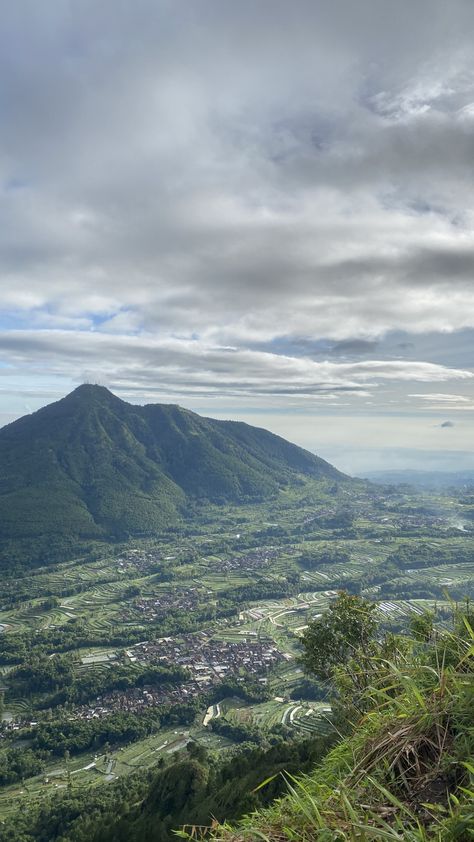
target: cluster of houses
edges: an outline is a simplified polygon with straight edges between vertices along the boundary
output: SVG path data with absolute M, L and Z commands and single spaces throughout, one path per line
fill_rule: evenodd
M 266 566 L 278 557 L 279 549 L 273 546 L 265 546 L 250 550 L 242 555 L 224 559 L 212 559 L 212 571 L 218 573 L 225 573 L 233 571 L 253 571 Z M 125 573 L 141 573 L 146 574 L 153 567 L 162 562 L 168 562 L 177 559 L 175 555 L 164 556 L 156 550 L 130 549 L 117 560 L 118 571 Z
M 155 549 L 146 550 L 142 548 L 132 548 L 123 553 L 117 560 L 117 567 L 119 572 L 129 572 L 146 574 L 160 562 L 165 561 L 174 560 L 175 556 L 163 556 L 162 552 Z
M 149 707 L 187 702 L 229 678 L 243 683 L 250 676 L 262 683 L 267 683 L 267 672 L 284 657 L 271 642 L 231 642 L 209 638 L 205 633 L 187 635 L 181 639 L 166 638 L 153 642 L 139 643 L 126 652 L 131 661 L 145 663 L 179 664 L 189 671 L 190 679 L 179 686 L 151 686 L 111 692 L 97 697 L 93 704 L 85 705 L 75 709 L 73 717 L 86 720 L 101 718 L 117 711 L 138 712 Z
M 229 678 L 243 684 L 250 676 L 264 685 L 267 681 L 267 673 L 285 657 L 271 641 L 228 641 L 212 638 L 205 631 L 197 634 L 186 635 L 179 639 L 165 638 L 152 642 L 144 642 L 131 647 L 126 653 L 130 661 L 148 664 L 178 664 L 186 668 L 190 675 L 189 680 L 177 686 L 165 685 L 138 687 L 112 692 L 98 696 L 93 703 L 76 707 L 71 718 L 87 720 L 102 718 L 116 711 L 138 712 L 149 707 L 187 702 Z M 38 723 L 23 719 L 3 723 L 3 733 L 25 727 L 34 727 Z
M 156 687 L 132 688 L 125 691 L 114 691 L 97 697 L 93 704 L 80 706 L 74 710 L 73 718 L 87 720 L 98 719 L 118 711 L 137 713 L 147 708 L 168 704 L 176 704 L 188 701 L 198 696 L 201 691 L 196 682 L 190 681 L 177 687 L 162 686 Z
M 165 618 L 171 612 L 193 612 L 201 604 L 208 604 L 216 599 L 212 599 L 213 591 L 195 586 L 184 588 L 176 588 L 158 593 L 151 597 L 135 597 L 124 609 L 121 614 L 121 620 L 126 621 L 138 618 L 151 622 L 158 621 Z
M 282 550 L 275 547 L 264 547 L 253 549 L 241 556 L 216 560 L 212 562 L 212 569 L 213 573 L 223 574 L 231 572 L 252 572 L 267 567 L 271 561 L 277 559 Z
M 32 728 L 37 726 L 38 722 L 26 716 L 22 715 L 21 716 L 13 717 L 7 719 L 3 719 L 0 723 L 0 739 L 5 738 L 12 732 L 18 731 L 24 728 Z
M 250 675 L 264 683 L 266 673 L 284 658 L 272 641 L 227 641 L 209 637 L 204 631 L 198 634 L 186 635 L 181 638 L 165 638 L 152 642 L 140 643 L 130 649 L 127 653 L 131 659 L 141 662 L 178 664 L 188 669 L 193 679 L 202 691 L 229 677 L 237 678 Z

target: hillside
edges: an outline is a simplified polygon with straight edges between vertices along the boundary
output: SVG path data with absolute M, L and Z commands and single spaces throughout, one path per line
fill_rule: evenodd
M 474 838 L 474 748 L 473 615 L 454 610 L 452 627 L 439 630 L 432 625 L 433 615 L 418 616 L 411 624 L 412 637 L 394 636 L 375 646 L 365 659 L 362 648 L 332 676 L 339 695 L 337 702 L 344 737 L 307 776 L 286 775 L 289 794 L 273 804 L 246 817 L 235 827 L 224 824 L 213 828 L 207 836 L 213 842 L 291 842 L 296 839 L 316 842 L 390 840 L 404 842 L 467 842 Z
M 130 535 L 149 534 L 176 524 L 194 502 L 235 503 L 269 499 L 288 483 L 296 482 L 301 475 L 318 479 L 343 479 L 343 475 L 325 461 L 271 433 L 239 422 L 213 420 L 173 405 L 130 405 L 100 386 L 83 385 L 61 400 L 16 421 L 0 430 L 0 545 L 6 558 L 19 552 L 27 556 L 37 552 L 39 559 L 52 544 L 82 539 L 124 538 Z
M 10 842 L 170 842 L 178 837 L 193 842 L 314 842 L 390 840 L 400 842 L 467 842 L 474 837 L 473 644 L 473 617 L 468 608 L 453 607 L 451 616 L 437 625 L 438 616 L 428 611 L 414 616 L 402 635 L 385 631 L 376 620 L 373 604 L 341 592 L 324 619 L 315 619 L 306 638 L 304 663 L 307 669 L 321 650 L 312 646 L 317 639 L 332 661 L 330 684 L 334 730 L 327 737 L 307 734 L 306 739 L 295 741 L 287 731 L 275 731 L 259 744 L 243 740 L 224 757 L 208 749 L 211 733 L 196 740 L 183 741 L 172 759 L 169 753 L 148 769 L 112 783 L 108 788 L 74 786 L 70 775 L 66 793 L 54 793 L 52 800 L 22 799 L 21 809 L 2 820 L 1 839 Z M 338 654 L 334 657 L 334 634 L 339 641 Z M 16 752 L 4 753 L 6 761 Z

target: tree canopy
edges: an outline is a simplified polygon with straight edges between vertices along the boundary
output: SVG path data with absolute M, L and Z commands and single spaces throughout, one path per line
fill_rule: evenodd
M 329 679 L 333 674 L 335 669 L 366 650 L 373 638 L 377 623 L 374 614 L 375 605 L 357 596 L 341 591 L 324 615 L 312 621 L 303 635 L 302 642 L 304 651 L 301 660 L 306 670 L 321 679 Z

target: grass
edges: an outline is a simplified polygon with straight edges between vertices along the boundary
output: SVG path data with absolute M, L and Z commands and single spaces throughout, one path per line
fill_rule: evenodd
M 210 833 L 213 842 L 311 842 L 390 840 L 405 842 L 467 842 L 474 837 L 474 633 L 468 619 L 463 618 L 465 634 L 444 633 L 430 648 L 411 645 L 410 651 L 396 650 L 391 661 L 383 660 L 373 666 L 372 679 L 364 694 L 365 712 L 352 726 L 349 735 L 332 750 L 313 774 L 298 778 L 287 776 L 288 794 L 268 808 L 245 818 L 236 828 L 221 824 Z

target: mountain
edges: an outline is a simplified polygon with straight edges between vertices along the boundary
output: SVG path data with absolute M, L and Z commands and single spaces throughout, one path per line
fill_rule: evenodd
M 236 503 L 268 499 L 302 475 L 319 479 L 344 479 L 343 475 L 325 461 L 269 432 L 243 423 L 205 418 L 175 405 L 132 405 L 118 398 L 105 388 L 97 385 L 82 385 L 66 397 L 0 429 L 0 546 L 4 557 L 30 552 L 33 544 L 40 558 L 54 542 L 124 537 L 136 534 L 150 534 L 177 523 L 191 502 Z

